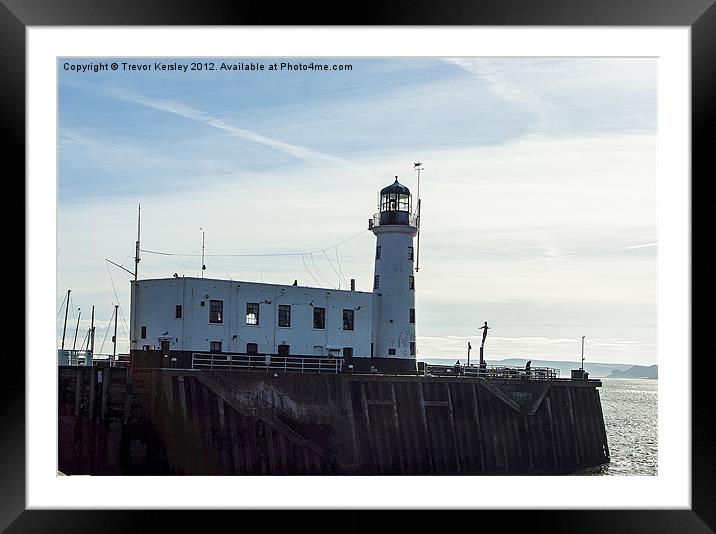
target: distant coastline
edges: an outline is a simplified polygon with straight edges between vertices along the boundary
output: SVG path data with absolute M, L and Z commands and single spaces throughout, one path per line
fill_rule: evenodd
M 658 379 L 658 369 L 657 365 L 647 366 L 640 366 L 636 365 L 626 370 L 615 370 L 606 378 L 628 378 L 635 379 L 639 378 L 654 379 Z

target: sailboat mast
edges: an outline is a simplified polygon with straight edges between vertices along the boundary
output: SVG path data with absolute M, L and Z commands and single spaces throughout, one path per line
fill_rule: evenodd
M 75 351 L 78 332 L 80 322 L 81 312 L 81 308 L 78 308 L 78 317 L 76 327 L 75 336 L 74 334 L 73 349 L 71 350 Z
M 63 332 L 61 347 L 61 350 L 64 350 L 64 347 L 66 330 L 68 314 L 69 304 L 71 289 L 68 289 L 67 293 L 67 297 L 66 310 L 64 321 Z
M 109 366 L 113 366 L 116 355 L 117 339 L 116 340 L 117 330 L 118 309 L 119 305 L 115 305 L 114 316 L 115 321 L 114 322 L 114 334 L 112 339 L 113 343 L 113 352 L 112 359 Z

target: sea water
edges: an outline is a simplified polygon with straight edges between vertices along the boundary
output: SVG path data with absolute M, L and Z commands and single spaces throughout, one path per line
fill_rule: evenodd
M 654 379 L 616 379 L 602 378 L 603 387 L 599 389 L 611 461 L 608 464 L 577 473 L 577 475 L 657 475 L 658 426 L 657 421 L 657 393 L 658 381 Z

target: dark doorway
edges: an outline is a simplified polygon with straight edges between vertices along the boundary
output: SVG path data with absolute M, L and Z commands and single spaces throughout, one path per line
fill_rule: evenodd
M 353 348 L 349 347 L 344 347 L 343 350 L 343 365 L 347 367 L 349 365 L 352 363 L 353 353 Z

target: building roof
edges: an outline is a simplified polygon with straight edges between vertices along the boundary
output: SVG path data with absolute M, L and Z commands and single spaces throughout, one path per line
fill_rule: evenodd
M 403 185 L 398 182 L 398 178 L 396 175 L 394 183 L 382 189 L 380 193 L 382 195 L 393 194 L 397 194 L 410 195 L 409 188 Z
M 297 285 L 298 286 L 284 284 L 257 282 L 242 280 L 232 280 L 213 278 L 203 278 L 188 276 L 180 276 L 176 277 L 156 278 L 140 278 L 137 283 L 156 282 L 168 282 L 182 280 L 191 282 L 208 283 L 216 283 L 235 284 L 239 285 L 244 284 L 258 286 L 270 286 L 289 289 L 292 291 L 297 290 L 304 290 L 323 291 L 337 293 L 366 294 L 375 294 L 371 291 L 365 291 L 329 288 L 311 286 Z M 134 280 L 130 280 L 130 283 L 135 283 Z

